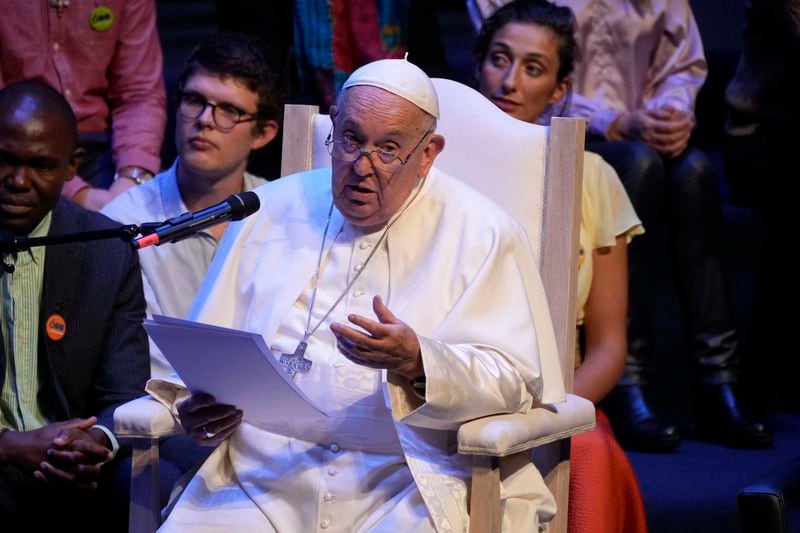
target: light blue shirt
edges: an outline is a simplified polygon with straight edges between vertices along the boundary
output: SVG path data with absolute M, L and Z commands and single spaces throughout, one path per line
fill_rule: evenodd
M 156 314 L 180 318 L 185 318 L 218 247 L 218 241 L 209 230 L 203 230 L 179 242 L 149 247 L 139 250 L 139 257 L 142 271 L 144 291 L 149 317 Z M 180 194 L 176 173 L 180 158 L 169 169 L 159 174 L 152 180 L 130 189 L 105 206 L 100 212 L 122 224 L 141 224 L 145 222 L 160 222 L 188 211 Z M 151 374 L 152 378 L 169 376 L 174 371 L 151 340 L 150 346 L 151 360 Z M 245 172 L 244 177 L 244 190 L 252 190 L 266 181 Z

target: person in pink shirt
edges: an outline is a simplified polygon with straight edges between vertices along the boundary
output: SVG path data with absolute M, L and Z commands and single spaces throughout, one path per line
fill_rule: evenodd
M 15 2 L 0 18 L 0 87 L 24 80 L 37 80 L 53 87 L 64 96 L 76 113 L 81 144 L 88 152 L 76 177 L 65 185 L 63 195 L 90 209 L 99 209 L 119 193 L 147 180 L 160 170 L 160 153 L 166 118 L 166 101 L 162 70 L 162 56 L 155 23 L 155 0 L 105 0 L 101 3 L 70 0 Z

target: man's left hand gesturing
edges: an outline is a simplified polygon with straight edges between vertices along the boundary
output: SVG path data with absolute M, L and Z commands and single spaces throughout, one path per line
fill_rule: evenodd
M 373 298 L 373 309 L 379 322 L 374 321 L 362 316 L 353 314 L 348 316 L 349 321 L 366 331 L 366 334 L 346 325 L 337 323 L 330 324 L 337 341 L 337 347 L 344 356 L 355 363 L 372 368 L 387 369 L 409 379 L 414 379 L 424 375 L 420 344 L 416 334 L 410 326 L 396 318 L 383 302 L 379 295 Z

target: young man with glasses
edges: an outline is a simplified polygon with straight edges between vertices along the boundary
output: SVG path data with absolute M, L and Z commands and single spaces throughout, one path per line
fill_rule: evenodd
M 123 224 L 165 220 L 187 211 L 197 211 L 218 203 L 231 195 L 254 188 L 264 182 L 245 171 L 250 153 L 268 144 L 277 135 L 279 114 L 282 107 L 276 78 L 266 59 L 263 42 L 258 38 L 237 34 L 220 34 L 207 39 L 195 48 L 179 80 L 176 138 L 178 157 L 172 167 L 150 182 L 126 192 L 106 207 L 102 212 Z M 148 314 L 160 314 L 182 318 L 186 315 L 217 248 L 224 226 L 219 225 L 198 233 L 178 243 L 140 250 Z M 172 369 L 155 346 L 151 344 L 151 368 L 153 376 L 169 375 Z

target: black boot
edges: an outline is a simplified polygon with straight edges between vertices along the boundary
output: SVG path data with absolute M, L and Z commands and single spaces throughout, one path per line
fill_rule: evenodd
M 715 385 L 704 384 L 700 386 L 697 392 L 696 417 L 699 435 L 735 448 L 766 448 L 771 447 L 773 440 L 773 434 L 764 422 L 760 421 L 750 413 L 734 384 L 724 383 Z
M 672 452 L 679 447 L 681 440 L 678 430 L 675 426 L 667 424 L 660 420 L 656 414 L 652 412 L 646 402 L 640 386 L 635 385 L 617 386 L 603 401 L 600 406 L 608 415 L 615 433 L 623 448 L 630 450 L 653 452 Z

